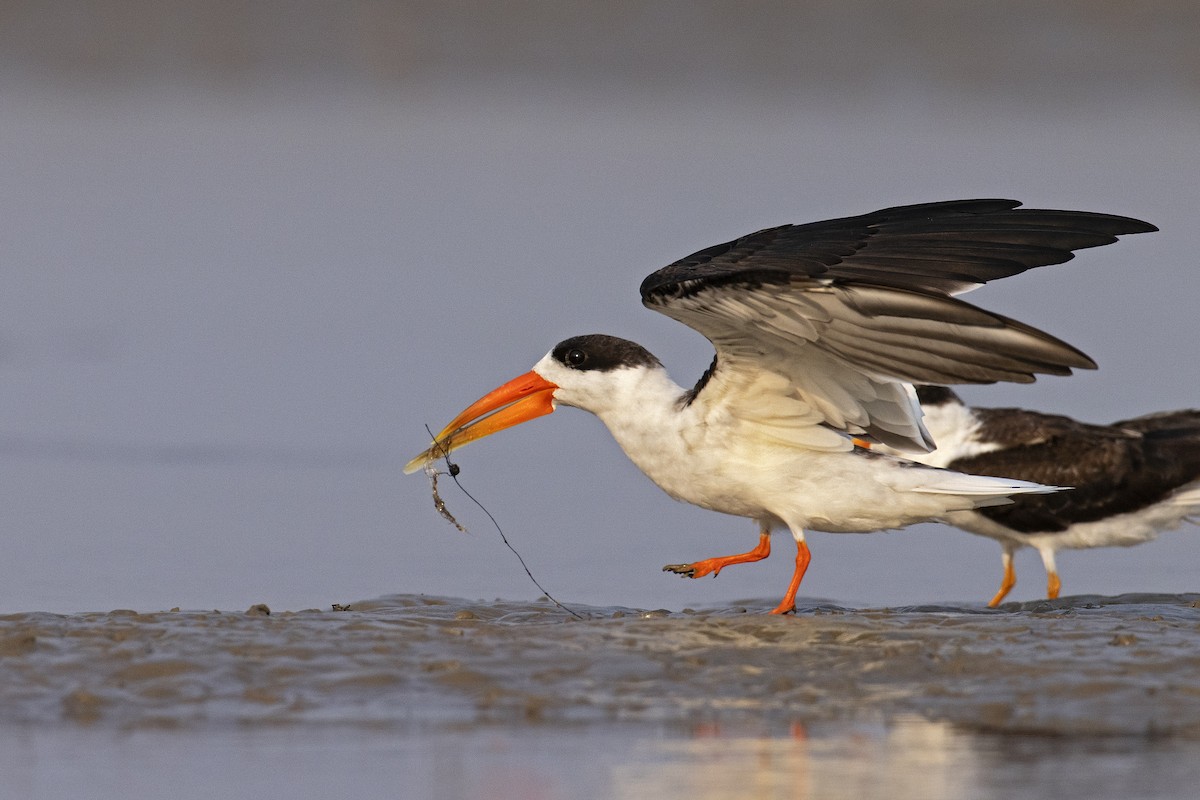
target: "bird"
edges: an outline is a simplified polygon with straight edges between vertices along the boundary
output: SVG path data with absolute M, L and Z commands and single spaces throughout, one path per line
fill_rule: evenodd
M 772 531 L 790 531 L 796 545 L 795 567 L 785 595 L 772 614 L 795 612 L 795 597 L 811 558 L 804 531 L 865 532 L 893 529 L 963 511 L 1010 502 L 1009 496 L 1054 491 L 1062 487 L 1021 480 L 965 474 L 874 451 L 869 444 L 885 444 L 905 453 L 932 451 L 913 384 L 1019 382 L 1097 367 L 1084 353 L 1054 336 L 954 297 L 990 281 L 1071 259 L 1075 250 L 1114 243 L 1119 235 L 1155 231 L 1155 225 L 1127 217 L 1078 211 L 1023 208 L 1015 199 L 970 199 L 896 206 L 857 216 L 768 228 L 698 251 L 650 274 L 640 285 L 641 303 L 698 331 L 716 350 L 710 365 L 690 389 L 675 383 L 656 357 L 639 344 L 607 334 L 573 336 L 557 343 L 533 368 L 485 395 L 454 418 L 405 469 L 406 474 L 425 469 L 461 446 L 568 405 L 599 416 L 626 455 L 671 498 L 755 522 L 758 544 L 745 553 L 665 566 L 663 570 L 694 579 L 769 556 Z
M 1061 549 L 1136 545 L 1155 539 L 1160 532 L 1180 527 L 1184 522 L 1200 523 L 1200 410 L 1189 409 L 1154 413 L 1105 425 L 1088 424 L 1066 416 L 1016 408 L 985 408 L 969 406 L 948 386 L 916 386 L 926 426 L 938 446 L 935 451 L 910 456 L 916 461 L 971 474 L 998 475 L 1074 487 L 1071 491 L 1015 498 L 1009 505 L 948 513 L 943 521 L 966 531 L 998 540 L 1002 547 L 1003 579 L 989 606 L 998 607 L 1016 584 L 1013 553 L 1026 546 L 1039 552 L 1046 572 L 1048 599 L 1058 598 L 1062 586 L 1055 555 Z

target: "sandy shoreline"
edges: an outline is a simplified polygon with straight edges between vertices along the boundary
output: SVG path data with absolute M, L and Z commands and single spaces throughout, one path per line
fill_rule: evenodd
M 766 599 L 732 607 L 674 612 L 578 606 L 585 619 L 579 622 L 546 602 L 481 601 L 398 595 L 350 605 L 350 611 L 245 612 L 189 611 L 9 615 L 0 620 L 0 722 L 13 723 L 69 722 L 122 729 L 301 723 L 418 726 L 620 723 L 764 725 L 782 730 L 798 725 L 919 717 L 979 732 L 1200 736 L 1200 595 L 1128 595 L 1009 605 L 998 611 L 946 606 L 858 610 L 811 604 L 789 619 L 768 616 Z

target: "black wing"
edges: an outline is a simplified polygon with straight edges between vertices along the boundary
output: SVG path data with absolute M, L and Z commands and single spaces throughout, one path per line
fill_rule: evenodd
M 1033 380 L 1035 374 L 1069 374 L 1072 368 L 1095 368 L 1088 356 L 1052 336 L 949 296 L 996 278 L 1071 259 L 1072 250 L 1113 242 L 1118 234 L 1156 230 L 1152 225 L 1126 218 L 1072 211 L 1018 210 L 1011 200 L 968 200 L 892 208 L 857 217 L 765 230 L 696 253 L 648 276 L 640 287 L 644 304 L 698 330 L 717 347 L 716 363 L 702 389 L 693 393 L 692 401 L 733 405 L 742 416 L 779 417 L 779 409 L 767 407 L 773 398 L 798 399 L 830 427 L 857 435 L 865 433 L 900 449 L 927 450 L 930 445 L 909 383 L 945 384 Z M 765 372 L 783 376 L 786 384 L 774 387 L 772 397 L 764 397 L 751 376 Z
M 1087 425 L 1068 418 L 1010 409 L 974 409 L 984 426 L 981 431 L 988 439 L 1007 443 L 1007 448 L 956 460 L 947 465 L 950 469 L 977 474 L 1009 477 L 1074 488 L 1070 491 L 1044 495 L 1015 497 L 1013 504 L 979 509 L 978 513 L 1021 533 L 1061 532 L 1073 524 L 1103 519 L 1114 515 L 1136 511 L 1162 500 L 1179 488 L 1200 479 L 1200 415 L 1193 411 L 1168 412 L 1104 426 Z M 989 415 L 1003 415 L 1003 431 L 989 429 Z
M 940 202 L 894 207 L 859 216 L 766 229 L 697 252 L 649 275 L 641 285 L 641 296 L 647 304 L 726 283 L 779 283 L 793 277 L 824 278 L 945 294 L 953 294 L 1036 267 L 1065 262 L 1073 257 L 1072 251 L 1116 242 L 1117 235 L 1157 231 L 1157 227 L 1137 219 L 1088 212 L 1018 208 L 1019 200 L 983 199 Z

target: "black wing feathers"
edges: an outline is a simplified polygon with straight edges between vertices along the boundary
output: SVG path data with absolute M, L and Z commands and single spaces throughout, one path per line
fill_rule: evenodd
M 948 468 L 976 474 L 1010 477 L 1075 488 L 1067 492 L 1016 497 L 1011 505 L 978 509 L 979 513 L 1014 530 L 1026 533 L 1062 531 L 1074 523 L 1094 521 L 1144 508 L 1159 501 L 1177 489 L 1200 478 L 1200 411 L 1167 412 L 1105 426 L 1088 425 L 1068 418 L 1009 409 L 975 409 L 984 425 L 983 435 L 1008 445 L 1006 449 L 953 461 Z
M 641 285 L 642 299 L 648 305 L 695 293 L 707 287 L 742 282 L 758 285 L 803 277 L 869 283 L 882 286 L 910 288 L 947 294 L 1036 267 L 1068 261 L 1074 250 L 1112 243 L 1118 235 L 1157 230 L 1148 223 L 1125 217 L 1084 212 L 1017 208 L 1021 203 L 1011 200 L 963 200 L 895 207 L 860 216 L 766 229 L 695 253 L 649 275 Z

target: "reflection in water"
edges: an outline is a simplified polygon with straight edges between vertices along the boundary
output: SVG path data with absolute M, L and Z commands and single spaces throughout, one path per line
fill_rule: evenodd
M 1150 739 L 1139 737 L 1036 737 L 971 733 L 955 726 L 906 715 L 888 724 L 794 726 L 787 732 L 722 731 L 719 726 L 703 726 L 680 738 L 641 739 L 626 762 L 613 767 L 611 797 L 668 799 L 767 798 L 838 800 L 945 800 L 1075 796 L 1106 800 L 1126 800 L 1132 797 L 1193 798 L 1200 778 L 1200 745 L 1193 739 Z
M 737 797 L 848 800 L 879 796 L 933 800 L 965 797 L 976 779 L 975 758 L 969 740 L 947 723 L 933 723 L 908 715 L 889 725 L 825 726 L 810 733 L 797 722 L 786 735 L 727 735 L 717 727 L 697 729 L 693 738 L 661 740 L 639 749 L 639 761 L 614 768 L 614 797 L 687 797 L 700 799 Z
M 120 798 L 169 796 L 176 800 L 245 795 L 251 785 L 263 796 L 285 796 L 292 800 L 382 797 L 509 800 L 718 800 L 729 798 L 808 800 L 1008 800 L 1027 797 L 1087 797 L 1093 800 L 1126 800 L 1137 797 L 1191 800 L 1200 781 L 1200 745 L 1193 739 L 1127 737 L 1035 737 L 975 734 L 949 725 L 906 716 L 891 723 L 732 728 L 719 724 L 680 727 L 645 724 L 354 727 L 314 725 L 194 730 L 153 729 L 119 733 L 106 728 L 54 725 L 0 727 L 0 787 L 5 797 Z

